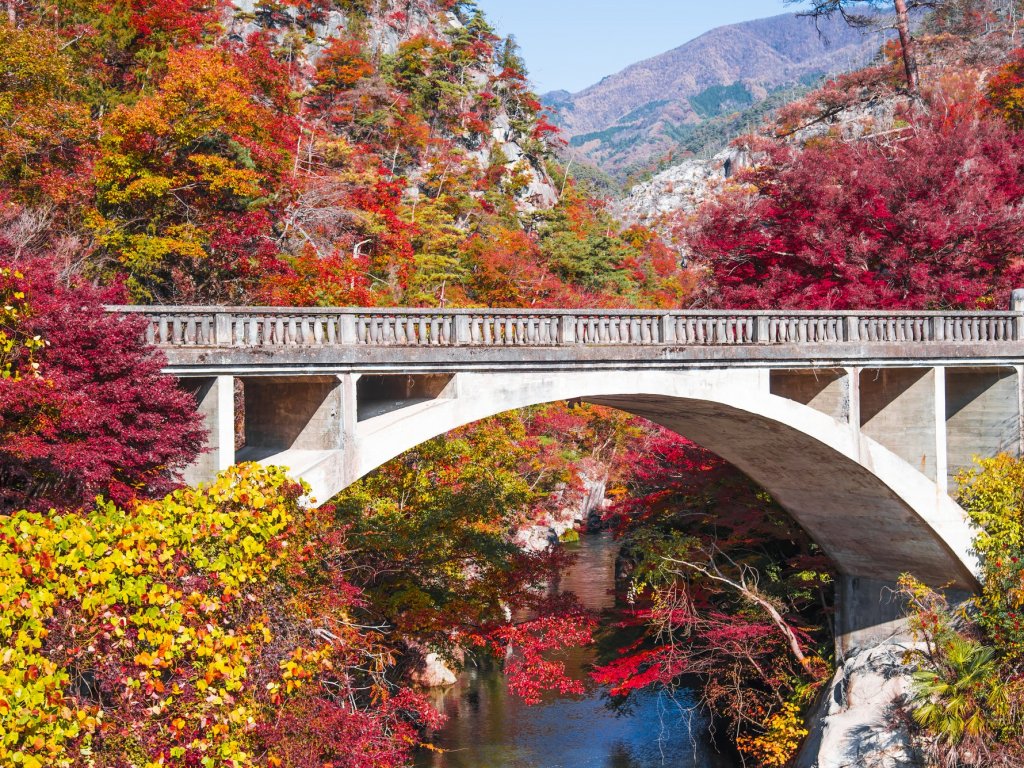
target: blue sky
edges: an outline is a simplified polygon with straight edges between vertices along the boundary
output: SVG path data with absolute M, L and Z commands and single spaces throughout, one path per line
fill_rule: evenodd
M 557 89 L 577 91 L 635 62 L 674 48 L 715 27 L 740 21 L 771 16 L 795 9 L 780 0 L 476 0 L 501 35 L 513 34 L 522 48 L 534 84 L 539 93 Z

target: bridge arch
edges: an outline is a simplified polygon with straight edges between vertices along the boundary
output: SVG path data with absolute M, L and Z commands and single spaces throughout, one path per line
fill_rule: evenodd
M 963 510 L 931 480 L 906 461 L 852 426 L 810 407 L 770 393 L 766 370 L 630 371 L 469 372 L 457 374 L 445 396 L 362 421 L 344 452 L 345 471 L 335 472 L 319 498 L 327 498 L 389 460 L 435 437 L 496 414 L 540 404 L 577 399 L 622 410 L 651 420 L 722 456 L 768 490 L 823 548 L 844 575 L 887 584 L 908 570 L 929 583 L 969 590 L 977 587 L 977 564 L 970 552 L 972 532 Z

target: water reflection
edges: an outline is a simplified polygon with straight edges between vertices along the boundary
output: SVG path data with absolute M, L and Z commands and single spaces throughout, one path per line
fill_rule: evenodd
M 454 688 L 435 693 L 435 704 L 450 717 L 446 726 L 434 739 L 444 753 L 421 752 L 416 759 L 416 768 L 662 768 L 723 768 L 726 764 L 706 742 L 706 721 L 694 711 L 689 693 L 647 695 L 639 698 L 627 714 L 616 714 L 605 706 L 599 689 L 581 697 L 550 697 L 540 706 L 528 707 L 510 694 L 500 673 L 489 666 L 469 667 Z M 561 589 L 575 592 L 589 609 L 600 610 L 613 608 L 614 562 L 618 547 L 608 535 L 585 537 L 579 546 L 579 562 L 562 580 Z M 585 679 L 592 652 L 572 652 L 567 665 L 576 679 Z

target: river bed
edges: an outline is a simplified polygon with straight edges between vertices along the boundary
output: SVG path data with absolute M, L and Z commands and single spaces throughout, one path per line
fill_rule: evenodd
M 454 687 L 433 693 L 435 705 L 449 717 L 445 727 L 435 734 L 434 742 L 443 752 L 420 751 L 415 762 L 416 768 L 664 768 L 726 768 L 731 764 L 709 744 L 706 719 L 693 709 L 693 696 L 686 690 L 671 694 L 647 694 L 639 698 L 626 714 L 607 708 L 600 688 L 592 686 L 587 696 L 548 696 L 541 705 L 527 706 L 510 694 L 501 673 L 490 662 L 479 666 L 469 665 Z M 609 534 L 584 536 L 577 546 L 578 560 L 561 581 L 559 589 L 574 592 L 588 609 L 605 612 L 607 620 L 614 617 L 614 569 L 618 546 Z M 586 681 L 594 650 L 573 651 L 567 659 L 573 678 Z

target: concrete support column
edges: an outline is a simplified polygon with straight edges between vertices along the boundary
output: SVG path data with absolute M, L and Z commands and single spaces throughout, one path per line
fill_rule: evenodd
M 861 369 L 856 367 L 849 367 L 845 369 L 847 377 L 848 412 L 847 413 L 849 424 L 859 438 L 861 423 L 861 396 L 860 377 Z
M 867 578 L 839 574 L 837 578 L 836 591 L 835 635 L 837 659 L 842 659 L 858 649 L 870 648 L 881 641 L 904 631 L 906 624 L 903 601 L 899 599 L 895 591 L 896 583 Z
M 218 473 L 232 466 L 235 462 L 235 419 L 234 376 L 218 376 L 208 378 L 183 380 L 182 385 L 193 393 L 196 399 L 199 413 L 204 417 L 209 433 L 207 451 L 184 474 L 185 481 L 190 485 L 212 481 Z
M 357 385 L 360 374 L 342 374 L 337 377 L 339 381 L 339 392 L 341 405 L 340 412 L 340 421 L 343 446 L 348 447 L 354 443 L 358 419 Z
M 1018 452 L 1018 456 L 1024 457 L 1024 366 L 1014 366 L 1016 374 L 1017 394 L 1017 406 Z
M 948 467 L 947 410 L 947 386 L 946 369 L 942 367 L 935 367 L 934 374 L 935 393 L 934 397 L 935 419 L 935 460 L 936 468 L 935 481 L 939 493 L 947 494 L 949 490 Z

